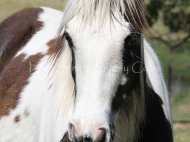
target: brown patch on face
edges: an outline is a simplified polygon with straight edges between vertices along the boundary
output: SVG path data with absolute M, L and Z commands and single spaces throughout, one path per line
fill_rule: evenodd
M 14 118 L 14 122 L 16 123 L 20 122 L 20 116 L 19 115 Z
M 14 14 L 8 18 L 6 19 L 1 23 L 0 24 L 0 73 L 3 69 L 8 63 L 25 44 L 31 39 L 34 34 L 42 28 L 43 24 L 42 22 L 38 21 L 38 17 L 41 12 L 43 12 L 43 9 L 39 8 L 26 8 L 28 9 L 21 10 L 21 11 Z
M 51 54 L 55 53 L 56 49 L 55 51 L 55 44 L 57 40 L 58 39 L 54 39 L 50 40 L 47 44 L 47 45 L 49 48 L 47 55 L 48 54 L 49 55 L 53 55 Z
M 59 49 L 58 49 L 61 43 L 62 38 L 60 37 L 53 39 L 48 42 L 47 45 L 49 48 L 49 49 L 47 54 L 51 56 L 57 53 Z
M 29 57 L 25 60 L 24 59 L 25 55 L 23 54 L 19 56 L 12 59 L 6 66 L 0 74 L 0 117 L 8 114 L 10 110 L 15 108 L 17 105 L 19 99 L 19 95 L 26 84 L 27 86 L 27 82 L 32 73 L 35 71 L 35 68 L 39 61 L 43 56 L 41 54 L 37 54 Z

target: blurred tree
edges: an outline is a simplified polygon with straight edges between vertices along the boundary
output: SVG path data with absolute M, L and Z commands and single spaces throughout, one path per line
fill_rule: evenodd
M 164 26 L 164 29 L 160 30 L 156 30 L 155 28 L 152 28 L 155 34 L 150 36 L 150 38 L 155 39 L 159 41 L 164 43 L 169 49 L 169 54 L 174 53 L 177 57 L 176 52 L 178 54 L 182 54 L 186 51 L 184 50 L 189 50 L 190 52 L 190 49 L 185 49 L 183 45 L 189 41 L 190 37 L 190 0 L 147 0 L 147 8 L 150 16 L 152 17 L 148 17 L 148 21 L 151 27 L 154 27 L 158 21 L 162 21 L 162 25 Z M 172 92 L 172 88 L 173 68 L 172 63 L 170 63 L 169 62 L 167 71 L 168 83 L 168 88 L 170 92 Z

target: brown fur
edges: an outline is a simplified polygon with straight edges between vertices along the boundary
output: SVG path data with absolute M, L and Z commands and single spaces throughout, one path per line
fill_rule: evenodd
M 0 74 L 0 116 L 3 116 L 8 114 L 10 110 L 14 109 L 17 105 L 19 99 L 19 95 L 22 90 L 27 83 L 28 79 L 34 71 L 35 68 L 42 56 L 41 54 L 34 55 L 29 57 L 25 60 L 24 59 L 25 55 L 23 54 L 19 56 L 12 59 L 6 66 Z
M 50 40 L 47 44 L 48 48 L 49 46 L 48 53 L 46 54 L 51 55 L 55 52 L 55 47 L 54 49 L 55 45 L 56 39 L 54 39 Z
M 20 116 L 19 115 L 14 118 L 14 122 L 16 123 L 20 122 Z
M 36 32 L 40 30 L 43 25 L 43 23 L 37 20 L 39 15 L 43 10 L 40 8 L 29 8 L 20 11 L 6 19 L 0 24 L 0 73 L 6 65 L 15 55 L 32 37 Z
M 60 36 L 56 38 L 51 40 L 47 43 L 47 46 L 49 46 L 49 49 L 47 54 L 50 56 L 50 59 L 54 60 L 54 65 L 55 63 L 60 56 L 64 49 L 64 43 L 65 45 L 64 39 Z

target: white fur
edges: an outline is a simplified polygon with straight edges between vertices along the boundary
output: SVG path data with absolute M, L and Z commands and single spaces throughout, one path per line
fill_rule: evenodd
M 69 34 L 73 40 L 74 46 L 73 50 L 74 50 L 76 66 L 76 89 L 77 87 L 76 101 L 74 115 L 71 121 L 75 126 L 78 121 L 80 121 L 80 125 L 82 125 L 84 130 L 83 135 L 91 129 L 88 127 L 93 127 L 94 124 L 96 129 L 104 127 L 109 130 L 109 117 L 108 113 L 111 112 L 111 106 L 110 108 L 112 98 L 114 97 L 117 90 L 118 85 L 125 82 L 125 80 L 122 80 L 122 56 L 123 50 L 124 40 L 130 33 L 129 28 L 129 24 L 124 21 L 126 20 L 122 19 L 120 24 L 115 18 L 111 21 L 109 16 L 106 17 L 104 25 L 100 29 L 99 24 L 99 20 L 94 20 L 92 24 L 87 23 L 85 29 L 81 28 L 80 25 L 84 21 L 80 21 L 81 17 L 76 15 L 67 25 L 66 30 Z M 93 133 L 92 136 L 95 141 L 96 134 Z M 95 126 L 101 122 L 102 126 Z
M 125 85 L 127 83 L 127 79 L 126 76 L 123 75 L 121 85 Z

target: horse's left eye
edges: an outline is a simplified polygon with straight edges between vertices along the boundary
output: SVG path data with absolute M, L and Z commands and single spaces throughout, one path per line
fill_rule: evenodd
M 138 35 L 132 35 L 131 34 L 130 39 L 128 44 L 131 45 L 137 45 L 140 41 L 140 39 Z
M 67 40 L 70 47 L 71 48 L 75 47 L 74 46 L 72 39 L 68 33 L 69 32 L 65 32 L 64 35 L 65 39 Z
M 125 39 L 125 48 L 126 46 L 128 50 L 132 50 L 136 48 L 134 47 L 139 47 L 141 42 L 141 40 L 140 42 L 141 38 L 140 34 L 134 33 L 130 35 Z

